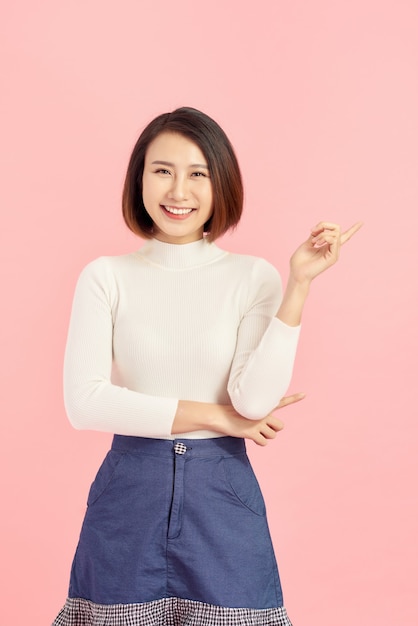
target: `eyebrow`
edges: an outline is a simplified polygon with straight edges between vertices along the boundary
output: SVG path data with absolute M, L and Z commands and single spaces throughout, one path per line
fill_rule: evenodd
M 175 164 L 170 162 L 157 160 L 158 161 L 153 161 L 152 164 L 167 165 L 165 166 L 175 167 Z M 192 164 L 188 167 L 193 168 L 197 167 L 199 168 L 203 168 L 209 170 L 209 168 L 207 165 L 203 164 L 197 164 Z

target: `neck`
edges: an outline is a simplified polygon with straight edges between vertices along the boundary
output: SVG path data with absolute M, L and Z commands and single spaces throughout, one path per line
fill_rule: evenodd
M 137 253 L 143 259 L 148 262 L 170 270 L 179 270 L 191 268 L 210 263 L 227 254 L 215 245 L 203 238 L 196 241 L 182 244 L 165 242 L 158 239 L 147 240 Z

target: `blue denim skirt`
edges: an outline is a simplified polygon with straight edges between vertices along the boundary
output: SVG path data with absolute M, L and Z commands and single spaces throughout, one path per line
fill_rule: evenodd
M 284 607 L 278 571 L 267 522 L 264 500 L 246 453 L 244 440 L 235 438 L 159 440 L 117 435 L 90 489 L 87 510 L 73 564 L 67 602 L 54 622 L 54 626 L 144 626 L 211 625 L 291 626 Z

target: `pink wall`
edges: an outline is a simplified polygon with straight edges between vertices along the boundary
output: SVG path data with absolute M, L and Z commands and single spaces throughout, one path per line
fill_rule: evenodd
M 306 390 L 307 400 L 281 414 L 288 427 L 266 450 L 249 446 L 269 503 L 272 532 L 281 568 L 286 604 L 295 626 L 369 626 L 418 623 L 417 580 L 417 409 L 413 392 L 417 368 L 418 112 L 418 10 L 415 0 L 325 0 L 305 1 L 263 0 L 251 4 L 240 1 L 179 2 L 15 0 L 2 10 L 2 96 L 1 283 L 2 484 L 1 623 L 8 626 L 49 625 L 65 598 L 70 564 L 80 526 L 88 485 L 109 442 L 108 435 L 72 431 L 64 414 L 61 391 L 61 362 L 74 283 L 83 264 L 101 254 L 117 254 L 134 249 L 141 243 L 127 232 L 120 217 L 119 197 L 127 159 L 138 132 L 153 115 L 185 103 L 202 109 L 220 121 L 235 144 L 246 180 L 246 213 L 239 231 L 221 242 L 232 249 L 262 255 L 277 265 L 286 278 L 288 255 L 320 218 L 333 219 L 347 226 L 361 218 L 366 226 L 344 249 L 341 263 L 316 282 L 308 305 L 292 390 Z

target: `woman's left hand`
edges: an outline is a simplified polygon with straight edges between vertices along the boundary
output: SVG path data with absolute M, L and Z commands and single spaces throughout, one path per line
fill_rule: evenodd
M 310 282 L 314 278 L 334 264 L 338 260 L 341 246 L 349 240 L 362 226 L 362 222 L 358 222 L 346 231 L 342 233 L 339 225 L 328 222 L 320 222 L 311 230 L 311 235 L 295 252 L 292 256 L 290 262 L 290 275 L 298 283 Z

